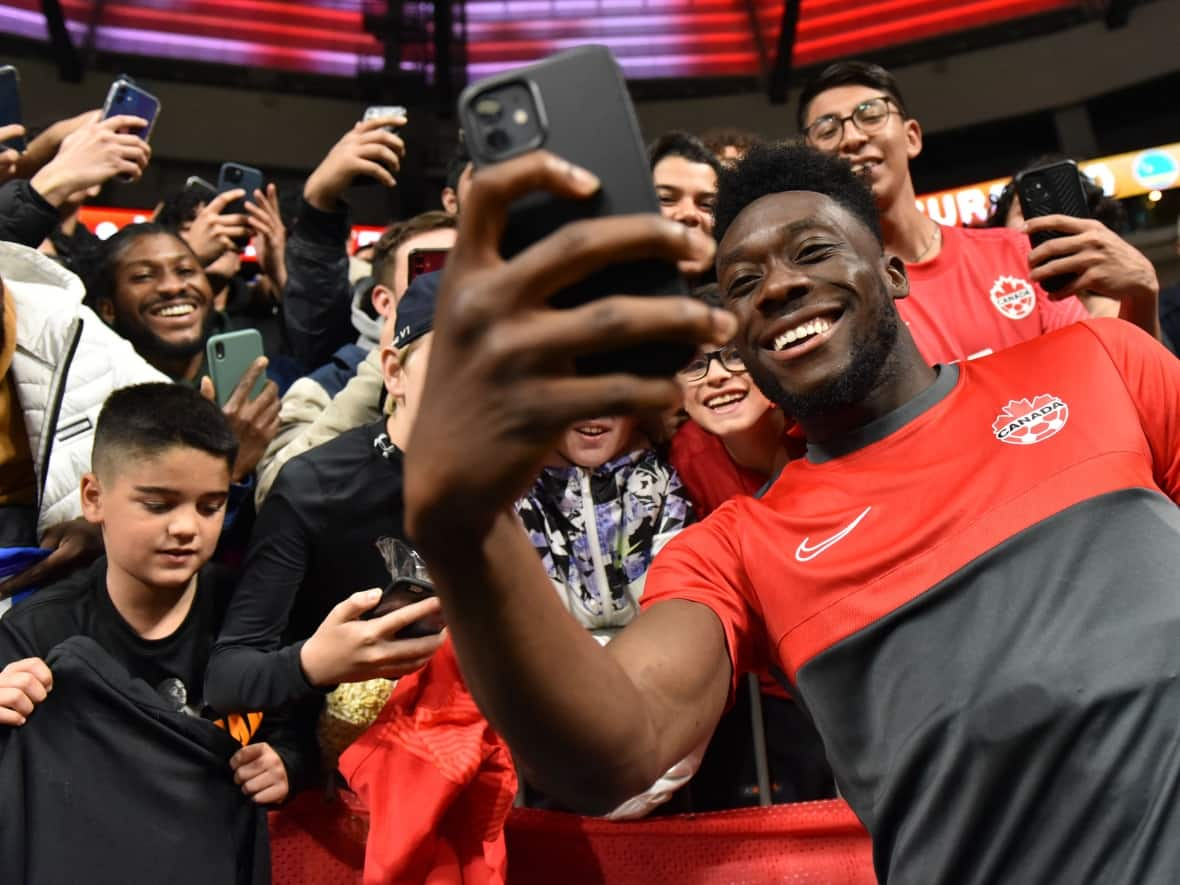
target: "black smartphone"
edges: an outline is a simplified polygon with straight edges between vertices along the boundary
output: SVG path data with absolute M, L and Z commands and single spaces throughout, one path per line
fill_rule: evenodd
M 19 74 L 16 68 L 10 65 L 0 66 L 0 127 L 15 124 L 23 124 L 23 120 L 20 96 L 20 81 Z M 25 136 L 15 136 L 0 143 L 0 149 L 13 149 L 23 153 L 27 147 L 27 141 Z
M 436 595 L 432 584 L 428 581 L 409 577 L 400 576 L 394 578 L 384 590 L 378 603 L 361 617 L 366 620 L 380 617 L 408 605 L 425 600 Z M 438 634 L 445 625 L 440 612 L 417 620 L 398 631 L 394 638 L 417 638 Z
M 1014 183 L 1024 217 L 1028 219 L 1054 214 L 1060 214 L 1083 218 L 1091 217 L 1082 183 L 1081 172 L 1073 160 L 1062 160 L 1021 172 L 1015 176 Z M 1051 292 L 1060 290 L 1074 279 L 1073 275 L 1065 274 L 1049 278 L 1041 283 L 1043 289 Z M 1064 235 L 1056 232 L 1049 231 L 1034 234 L 1029 238 L 1034 248 L 1049 240 Z
M 442 270 L 450 249 L 441 249 L 413 249 L 408 255 L 408 267 L 407 282 L 412 282 L 417 276 L 427 273 Z
M 217 196 L 218 192 L 215 186 L 200 176 L 193 175 L 188 177 L 185 184 L 185 190 L 193 192 L 199 196 L 203 202 L 207 203 Z
M 147 121 L 147 126 L 132 131 L 145 141 L 149 140 L 160 110 L 161 105 L 158 98 L 138 85 L 129 77 L 122 75 L 113 82 L 109 89 L 102 111 L 102 118 L 107 119 L 113 116 L 126 115 L 137 116 Z
M 254 190 L 261 190 L 265 184 L 262 172 L 256 168 L 237 163 L 227 162 L 220 167 L 216 192 L 221 193 L 235 189 L 244 189 L 246 195 L 227 204 L 221 214 L 246 214 L 246 202 L 253 202 Z M 233 239 L 240 250 L 248 244 L 250 235 Z
M 532 194 L 513 204 L 500 248 L 507 259 L 569 222 L 594 217 L 659 212 L 649 162 L 621 69 L 605 46 L 585 46 L 562 52 L 535 64 L 494 76 L 467 87 L 459 98 L 458 114 L 475 167 L 490 165 L 541 147 L 596 174 L 603 184 L 598 194 L 587 200 L 563 200 L 547 194 Z M 611 294 L 664 296 L 687 294 L 686 285 L 672 262 L 648 260 L 615 264 L 556 294 L 550 303 L 558 307 L 575 307 Z M 641 346 L 606 350 L 577 360 L 578 371 L 584 374 L 623 372 L 649 376 L 671 376 L 695 354 L 695 346 L 680 340 L 652 341 Z

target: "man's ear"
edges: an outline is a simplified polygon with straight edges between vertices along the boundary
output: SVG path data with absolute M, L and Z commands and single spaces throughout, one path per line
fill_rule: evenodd
M 920 124 L 916 119 L 910 118 L 904 121 L 904 129 L 907 146 L 907 157 L 911 161 L 917 157 L 921 152 L 923 145 L 923 136 Z
M 405 381 L 401 360 L 396 349 L 390 345 L 381 348 L 381 363 L 384 385 L 391 399 L 395 401 L 400 398 L 404 399 L 405 393 Z
M 393 292 L 387 287 L 382 284 L 376 284 L 373 288 L 370 296 L 372 305 L 378 316 L 385 318 L 390 316 L 394 309 L 395 305 L 395 298 Z
M 104 297 L 96 300 L 96 310 L 101 319 L 108 325 L 113 326 L 115 319 L 115 312 L 114 305 L 112 300 Z
M 885 254 L 885 266 L 887 287 L 891 296 L 895 301 L 909 296 L 910 287 L 908 276 L 903 260 L 895 255 Z
M 103 491 L 100 481 L 94 473 L 88 472 L 82 476 L 80 489 L 82 509 L 82 514 L 87 521 L 92 523 L 101 524 L 103 509 Z

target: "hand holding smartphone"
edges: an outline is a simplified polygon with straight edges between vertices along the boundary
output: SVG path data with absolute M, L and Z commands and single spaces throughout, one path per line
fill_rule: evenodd
M 218 407 L 224 408 L 240 381 L 256 360 L 264 355 L 261 333 L 254 329 L 246 329 L 214 335 L 209 338 L 206 345 L 207 371 L 213 382 Z M 267 381 L 265 374 L 261 372 L 249 392 L 249 401 L 256 398 L 264 391 Z
M 115 80 L 108 91 L 102 110 L 102 119 L 125 115 L 138 117 L 146 121 L 147 125 L 131 131 L 145 141 L 149 141 L 161 106 L 159 99 L 124 75 Z
M 1026 219 L 1059 214 L 1088 219 L 1090 215 L 1079 168 L 1073 160 L 1063 160 L 1027 170 L 1015 176 L 1014 182 L 1022 213 Z M 1059 275 L 1044 280 L 1041 285 L 1046 291 L 1055 292 L 1067 286 L 1075 277 L 1068 275 Z M 1065 235 L 1057 232 L 1039 232 L 1031 235 L 1030 240 L 1034 248 L 1054 238 Z
M 509 259 L 567 223 L 589 218 L 660 212 L 648 159 L 620 68 L 605 47 L 587 46 L 557 54 L 536 64 L 501 74 L 469 86 L 460 96 L 458 112 L 467 145 L 477 169 L 541 148 L 596 174 L 602 186 L 592 199 L 574 201 L 539 192 L 513 203 L 501 242 L 502 257 Z M 687 288 L 674 263 L 651 259 L 613 264 L 564 289 L 550 300 L 555 307 L 572 308 L 614 294 L 662 296 L 687 294 Z M 639 347 L 618 348 L 578 357 L 575 362 L 580 374 L 628 373 L 651 376 L 671 376 L 695 354 L 695 346 L 679 341 L 650 341 Z
M 262 172 L 254 167 L 227 161 L 220 167 L 216 193 L 224 193 L 231 190 L 240 189 L 245 190 L 245 196 L 227 203 L 221 214 L 246 214 L 246 203 L 253 202 L 253 195 L 256 190 L 262 190 L 264 186 L 264 178 Z M 249 235 L 242 237 L 234 237 L 234 243 L 240 250 L 248 244 L 250 237 Z

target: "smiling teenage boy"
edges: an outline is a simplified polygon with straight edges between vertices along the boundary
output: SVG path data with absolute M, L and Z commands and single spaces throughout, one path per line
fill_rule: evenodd
M 220 536 L 237 444 L 221 412 L 197 392 L 180 385 L 153 382 L 113 392 L 98 417 L 91 472 L 82 477 L 81 491 L 84 518 L 101 526 L 106 555 L 78 576 L 41 591 L 0 620 L 0 724 L 22 727 L 53 687 L 53 676 L 44 660 L 59 643 L 75 635 L 91 637 L 132 675 L 151 685 L 172 710 L 214 720 L 244 745 L 228 762 L 224 777 L 233 778 L 256 804 L 271 804 L 285 800 L 302 759 L 294 746 L 249 741 L 268 731 L 277 734 L 272 720 L 258 729 L 257 716 L 222 719 L 203 702 L 204 670 L 233 588 L 229 575 L 209 562 Z
M 917 209 L 910 164 L 923 150 L 922 126 L 909 112 L 894 75 L 878 65 L 849 60 L 829 66 L 805 86 L 800 97 L 797 124 L 808 145 L 847 160 L 870 188 L 879 211 L 885 247 L 906 262 L 911 296 L 897 306 L 922 354 L 933 363 L 982 356 L 1088 317 L 1086 308 L 1070 294 L 1107 296 L 1092 302 L 1096 316 L 1109 308 L 1111 298 L 1120 301 L 1119 315 L 1158 337 L 1158 280 L 1149 260 L 1098 221 L 1055 215 L 1029 221 L 1027 233 L 1054 231 L 1065 234 L 1032 250 L 1025 232 L 1001 229 L 970 229 L 941 225 Z M 1051 296 L 1041 288 L 1042 282 L 1058 274 L 1077 275 L 1068 286 Z
M 711 246 L 694 232 L 655 216 L 579 221 L 506 262 L 497 248 L 507 206 L 531 190 L 584 199 L 596 191 L 595 177 L 541 152 L 478 171 L 439 300 L 433 363 L 407 455 L 406 527 L 428 562 L 469 687 L 530 781 L 573 807 L 598 812 L 645 787 L 710 733 L 743 672 L 772 663 L 780 666 L 816 722 L 842 793 L 871 833 L 878 877 L 896 883 L 1074 882 L 1171 883 L 1180 864 L 1180 771 L 1171 761 L 1180 742 L 1180 684 L 1175 677 L 1175 648 L 1180 639 L 1180 511 L 1180 363 L 1147 335 L 1115 319 L 1079 323 L 982 360 L 934 368 L 922 357 L 893 306 L 908 290 L 905 263 L 885 251 L 872 196 L 847 165 L 805 147 L 753 152 L 722 184 L 717 212 L 719 284 L 732 316 L 686 299 L 615 298 L 566 311 L 545 308 L 550 293 L 621 255 L 679 259 L 707 255 Z M 715 347 L 734 339 L 762 392 L 802 424 L 808 455 L 789 463 L 764 499 L 737 498 L 669 543 L 648 572 L 643 613 L 603 649 L 567 615 L 508 505 L 567 425 L 588 417 L 670 407 L 680 394 L 673 379 L 571 375 L 569 353 L 672 337 Z M 785 333 L 819 319 L 826 330 L 793 342 Z

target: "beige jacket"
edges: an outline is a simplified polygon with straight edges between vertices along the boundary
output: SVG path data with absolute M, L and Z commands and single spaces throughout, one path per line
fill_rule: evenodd
M 333 399 L 329 397 L 323 387 L 306 377 L 297 380 L 282 398 L 279 430 L 256 469 L 257 486 L 255 496 L 256 507 L 260 509 L 282 467 L 292 458 L 339 435 L 345 431 L 375 421 L 381 416 L 380 403 L 384 388 L 379 349 L 374 349 L 358 366 L 357 373 Z

